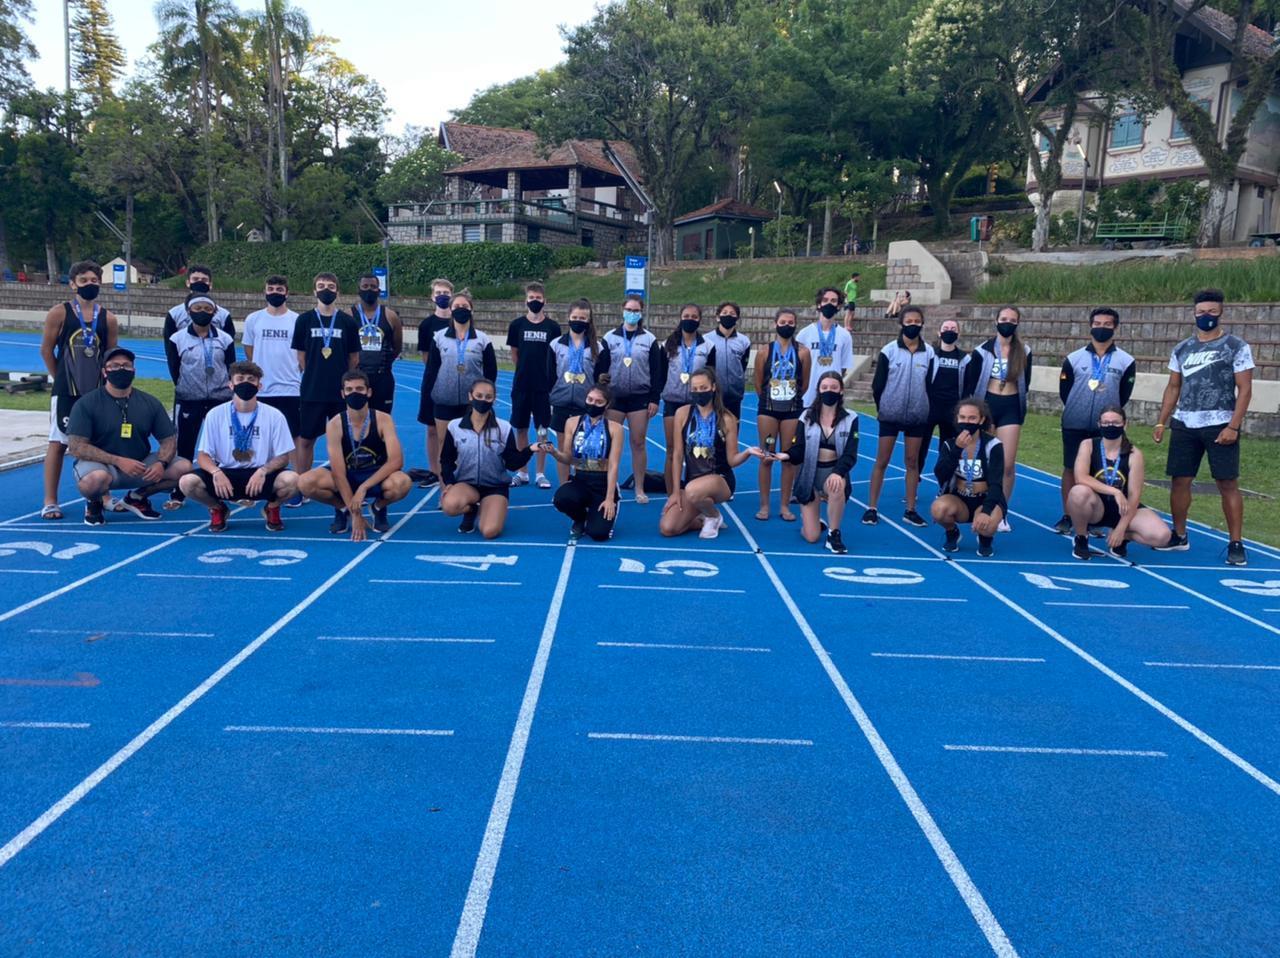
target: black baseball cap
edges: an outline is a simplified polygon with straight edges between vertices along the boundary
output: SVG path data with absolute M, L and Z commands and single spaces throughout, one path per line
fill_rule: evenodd
M 128 349 L 120 346 L 118 346 L 108 351 L 103 360 L 104 365 L 116 356 L 123 356 L 132 362 L 136 362 L 136 357 L 135 353 Z

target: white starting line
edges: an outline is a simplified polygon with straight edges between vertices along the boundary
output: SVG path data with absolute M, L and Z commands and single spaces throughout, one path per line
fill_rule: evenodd
M 454 736 L 454 730 L 339 727 L 250 726 L 225 726 L 223 730 L 227 732 L 254 733 L 334 734 L 341 735 L 384 735 L 407 736 Z
M 796 746 L 809 747 L 814 745 L 813 740 L 799 739 L 677 735 L 630 733 L 614 733 L 592 732 L 586 736 L 590 739 L 692 743 L 739 744 L 781 746 Z
M 442 644 L 492 644 L 497 641 L 493 639 L 439 637 L 406 637 L 384 636 L 336 636 L 322 635 L 316 637 L 317 641 L 352 642 L 381 643 L 419 643 Z
M 679 650 L 710 651 L 755 653 L 770 653 L 772 649 L 765 647 L 754 647 L 665 643 L 613 642 L 601 641 L 596 643 L 599 647 Z
M 942 747 L 948 751 L 1028 754 L 1055 754 L 1068 755 L 1166 758 L 1168 754 L 1162 751 L 1148 750 L 1039 747 L 981 745 L 959 745 L 947 744 Z
M 91 727 L 89 723 L 46 722 L 30 721 L 6 721 L 0 723 L 0 727 L 20 729 L 86 729 Z
M 1012 657 L 911 653 L 871 652 L 870 656 L 880 658 L 931 660 L 990 662 L 1011 663 L 1045 663 L 1047 659 L 1036 657 Z
M 1201 663 L 1144 661 L 1144 665 L 1151 667 L 1174 668 L 1206 669 L 1243 670 L 1274 671 L 1280 671 L 1280 665 L 1253 664 Z

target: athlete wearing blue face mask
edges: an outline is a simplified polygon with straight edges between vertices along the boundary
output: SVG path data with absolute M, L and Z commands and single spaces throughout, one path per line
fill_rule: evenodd
M 1207 454 L 1211 472 L 1219 491 L 1229 534 L 1226 562 L 1231 565 L 1248 564 L 1243 543 L 1243 500 L 1238 486 L 1240 432 L 1251 400 L 1254 363 L 1250 347 L 1243 339 L 1221 328 L 1225 297 L 1220 289 L 1203 289 L 1192 298 L 1196 332 L 1175 346 L 1169 363 L 1170 375 L 1165 389 L 1159 419 L 1153 433 L 1156 443 L 1161 443 L 1172 415 L 1172 437 L 1165 473 L 1172 478 L 1171 503 L 1174 533 L 1166 549 L 1185 552 L 1189 547 L 1186 522 L 1191 502 L 1191 487 L 1203 457 Z
M 604 335 L 603 344 L 609 354 L 609 367 L 614 399 L 608 413 L 610 420 L 627 425 L 634 483 L 634 497 L 637 504 L 646 504 L 649 500 L 643 485 L 647 464 L 646 434 L 649 420 L 658 413 L 658 402 L 663 384 L 662 347 L 660 342 L 644 325 L 644 303 L 637 297 L 628 297 L 623 304 L 622 323 Z M 625 481 L 621 488 L 629 488 Z

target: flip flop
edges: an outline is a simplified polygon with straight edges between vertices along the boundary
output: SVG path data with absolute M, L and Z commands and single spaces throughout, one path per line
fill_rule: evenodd
M 54 504 L 47 504 L 41 509 L 40 518 L 44 520 L 54 521 L 63 519 L 64 515 L 58 505 Z
M 796 521 L 795 513 L 785 510 L 780 512 L 780 517 L 783 521 L 792 522 Z
M 770 517 L 769 509 L 761 509 L 755 514 L 754 519 L 761 521 L 767 521 Z

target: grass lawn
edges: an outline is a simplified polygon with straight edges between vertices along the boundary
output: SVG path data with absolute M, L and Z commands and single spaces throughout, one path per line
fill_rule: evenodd
M 1244 488 L 1272 498 L 1266 499 L 1245 499 L 1245 536 L 1273 546 L 1280 546 L 1280 472 L 1274 465 L 1280 455 L 1280 440 L 1250 437 L 1245 435 L 1241 449 L 1241 483 Z M 1056 478 L 1061 474 L 1062 453 L 1060 418 L 1046 414 L 1030 413 L 1021 435 L 1018 454 L 1018 462 L 1043 470 Z M 1147 427 L 1139 425 L 1130 436 L 1145 455 L 1148 479 L 1164 480 L 1168 441 L 1156 446 Z M 1217 494 L 1195 494 L 1189 517 L 1225 532 L 1226 528 Z M 1148 482 L 1143 491 L 1142 502 L 1164 513 L 1169 510 L 1169 491 Z M 875 416 L 874 407 L 867 404 L 854 404 L 860 413 Z M 1206 462 L 1196 482 L 1212 483 Z M 1059 517 L 1055 516 L 1034 516 L 1040 521 L 1051 524 Z
M 714 305 L 720 301 L 731 300 L 743 306 L 811 306 L 817 289 L 828 284 L 840 289 L 855 269 L 861 273 L 858 302 L 869 303 L 871 289 L 884 287 L 885 267 L 867 263 L 813 263 L 801 259 L 784 263 L 760 263 L 729 261 L 702 269 L 655 270 L 651 279 L 651 300 L 657 305 L 679 305 L 689 302 Z M 620 302 L 625 288 L 625 274 L 621 270 L 599 275 L 576 271 L 554 272 L 547 283 L 547 297 L 554 302 L 565 302 L 581 297 L 603 302 Z
M 1255 260 L 1234 260 L 1211 262 L 1171 262 L 1133 261 L 1086 267 L 1033 264 L 1005 264 L 1001 275 L 992 274 L 989 284 L 975 293 L 976 300 L 985 303 L 1111 303 L 1124 304 L 1147 303 L 1185 303 L 1199 289 L 1206 287 L 1222 288 L 1229 302 L 1268 302 L 1280 300 L 1280 258 L 1263 257 Z
M 0 392 L 0 409 L 23 410 L 48 412 L 50 405 L 50 392 L 46 391 L 11 394 Z M 138 379 L 134 382 L 136 387 L 155 396 L 168 409 L 172 407 L 174 399 L 174 385 L 169 379 Z

